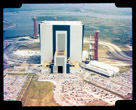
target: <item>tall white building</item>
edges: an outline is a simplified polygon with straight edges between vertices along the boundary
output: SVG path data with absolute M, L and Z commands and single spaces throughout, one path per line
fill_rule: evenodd
M 83 39 L 84 35 L 84 26 L 81 21 L 44 21 L 39 24 L 40 39 L 41 57 L 41 64 L 42 64 L 44 69 L 48 70 L 48 72 L 55 73 L 69 73 L 78 69 L 79 65 L 79 64 L 82 60 Z

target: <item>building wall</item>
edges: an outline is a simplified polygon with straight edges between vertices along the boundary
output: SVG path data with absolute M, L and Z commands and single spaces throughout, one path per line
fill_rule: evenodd
M 41 24 L 40 27 L 40 32 L 41 36 L 40 34 L 41 40 L 40 38 L 41 44 L 41 63 L 42 65 L 44 61 L 49 61 L 50 62 L 53 58 L 53 41 L 52 37 L 53 39 L 52 35 L 53 37 L 52 30 L 52 25 L 47 25 Z
M 82 60 L 82 34 L 83 26 L 81 25 L 71 25 L 70 28 L 70 60 L 72 61 L 76 61 L 81 62 Z
M 63 73 L 66 73 L 66 65 L 67 57 L 65 56 L 55 56 L 54 59 L 54 66 L 63 66 Z
M 67 33 L 67 57 L 71 56 L 70 57 L 70 60 L 73 61 L 81 62 L 82 60 L 82 52 L 83 40 L 82 42 L 83 38 L 83 25 L 54 25 L 41 23 L 40 26 L 40 34 L 41 50 L 41 63 L 42 65 L 44 61 L 49 61 L 49 63 L 52 59 L 53 61 L 53 53 L 55 53 L 56 48 L 56 34 L 59 30 L 60 32 L 62 31 Z M 55 39 L 53 39 L 54 37 Z
M 64 34 L 66 32 L 67 33 L 66 37 L 67 35 L 67 57 L 71 56 L 70 55 L 70 25 L 53 25 L 53 56 L 55 54 L 56 48 L 56 37 L 57 35 L 55 34 L 59 31 L 64 31 Z
M 67 31 L 56 31 L 56 48 L 57 50 L 66 50 L 67 51 Z M 59 36 L 60 34 L 63 34 L 64 36 Z M 63 48 L 61 44 L 64 44 L 64 47 Z M 63 39 L 63 38 L 65 38 Z M 60 37 L 60 38 L 59 37 Z M 59 38 L 59 39 L 58 38 Z M 64 40 L 64 41 L 63 41 Z

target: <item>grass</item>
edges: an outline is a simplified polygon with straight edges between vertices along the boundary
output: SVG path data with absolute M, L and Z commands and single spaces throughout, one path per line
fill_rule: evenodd
M 83 50 L 88 50 L 89 48 L 89 44 L 88 43 L 84 43 L 83 46 Z
M 90 76 L 95 76 L 96 74 L 91 73 Z
M 28 75 L 28 73 L 6 73 L 9 75 Z
M 23 106 L 61 106 L 55 102 L 53 96 L 53 92 L 54 84 L 51 82 L 43 82 L 37 81 L 38 77 L 38 75 L 34 75 L 34 77 L 31 82 L 29 86 L 27 91 L 26 92 L 25 96 L 23 98 L 25 99 L 23 100 L 22 101 Z
M 88 38 L 90 34 L 93 35 L 94 35 L 94 33 L 89 31 L 98 30 L 92 27 L 90 27 L 91 25 L 98 28 L 99 31 L 100 29 L 99 37 L 100 39 L 109 40 L 113 43 L 118 44 L 116 45 L 120 45 L 131 44 L 132 38 L 132 36 L 126 32 L 127 29 L 127 31 L 132 28 L 131 24 L 131 20 L 123 19 L 119 20 L 121 19 L 106 19 L 106 20 L 101 18 L 91 17 L 86 17 L 82 19 L 83 23 L 84 25 L 85 23 L 85 36 L 88 36 Z
M 21 101 L 25 93 L 25 92 L 29 85 L 34 74 L 28 74 L 27 79 L 24 84 L 22 88 L 20 93 L 19 94 L 17 98 L 17 100 Z
M 121 73 L 128 71 L 133 67 L 131 66 L 121 66 L 120 68 L 119 66 L 120 72 Z

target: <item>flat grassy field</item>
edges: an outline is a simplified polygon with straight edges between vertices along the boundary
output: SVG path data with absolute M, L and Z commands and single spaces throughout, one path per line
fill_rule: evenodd
M 89 50 L 89 44 L 87 43 L 85 44 L 84 42 L 83 46 L 83 50 Z
M 53 96 L 53 92 L 54 84 L 51 82 L 43 82 L 37 81 L 38 77 L 38 75 L 35 75 L 30 84 L 27 91 L 26 92 L 24 98 L 23 96 L 22 105 L 25 106 L 61 106 L 55 102 Z
M 28 73 L 6 73 L 9 75 L 28 75 Z
M 17 98 L 17 100 L 21 101 L 25 93 L 25 92 L 29 86 L 29 85 L 34 74 L 29 74 L 29 72 L 26 80 L 22 88 L 20 93 L 19 94 Z
M 119 66 L 120 72 L 121 73 L 128 71 L 133 67 L 131 66 L 121 66 L 120 68 Z

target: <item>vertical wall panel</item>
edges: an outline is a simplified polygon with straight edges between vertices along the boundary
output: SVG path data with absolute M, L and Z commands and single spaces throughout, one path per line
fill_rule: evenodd
M 43 63 L 45 61 L 51 61 L 53 58 L 53 50 L 52 49 L 53 47 L 52 42 L 53 44 L 52 39 L 53 41 L 52 36 L 52 25 L 48 25 L 42 24 L 40 26 L 40 32 L 41 36 L 40 34 L 41 38 L 41 63 Z
M 70 46 L 70 60 L 73 61 L 81 62 L 82 60 L 82 29 L 83 31 L 82 27 L 83 29 L 82 25 L 71 25 L 70 28 L 70 33 L 71 31 L 70 36 L 70 41 L 71 39 Z
M 67 57 L 70 57 L 70 25 L 53 25 L 53 56 L 54 56 L 56 49 L 56 32 L 59 31 L 67 31 Z

